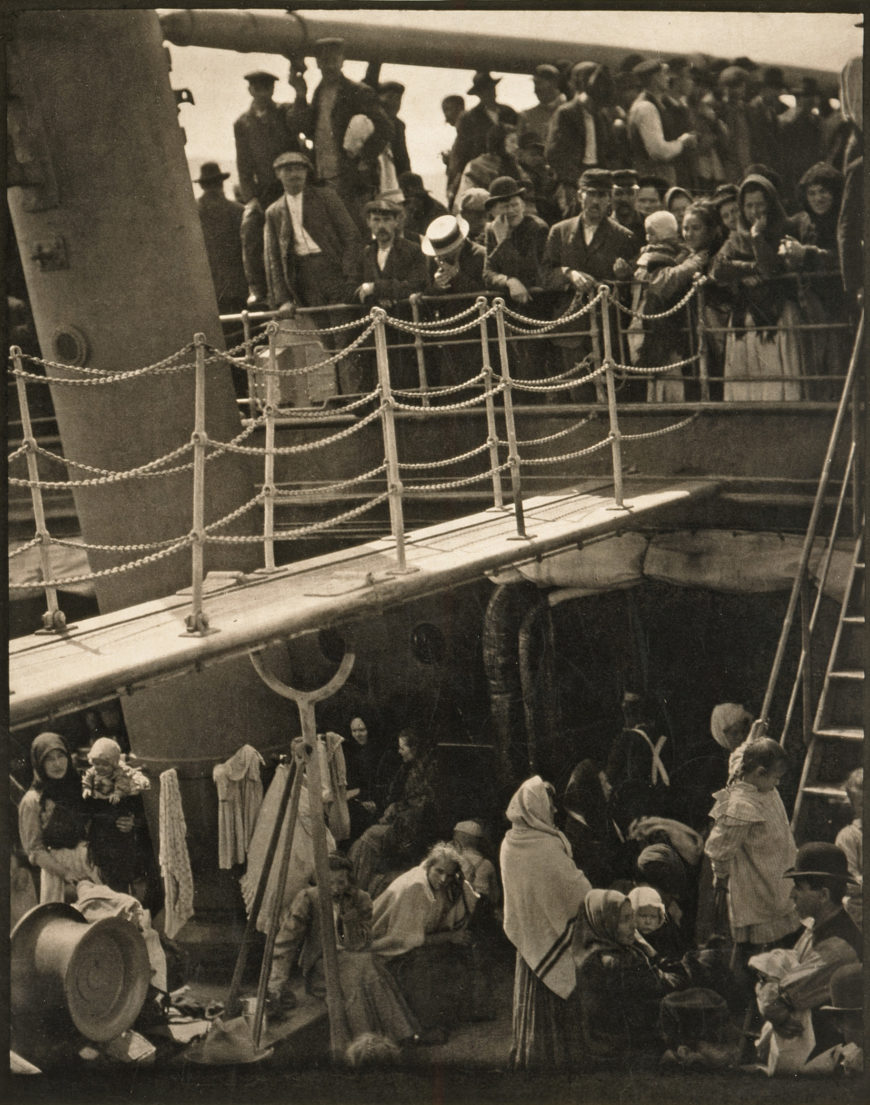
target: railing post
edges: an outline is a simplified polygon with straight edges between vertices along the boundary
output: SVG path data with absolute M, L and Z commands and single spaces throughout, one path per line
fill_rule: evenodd
M 422 407 L 429 407 L 428 382 L 425 360 L 423 339 L 420 331 L 415 329 L 414 342 L 417 361 L 419 386 L 422 396 Z M 412 317 L 415 327 L 420 321 L 420 313 L 421 293 L 412 293 L 409 298 L 411 307 Z
M 696 278 L 697 291 L 696 296 L 697 324 L 699 359 L 699 377 L 701 401 L 706 402 L 710 400 L 709 383 L 709 343 L 706 328 L 704 293 L 704 284 L 702 279 Z
M 274 555 L 274 515 L 275 493 L 274 475 L 275 445 L 275 420 L 278 377 L 276 340 L 279 327 L 277 322 L 273 320 L 268 323 L 266 330 L 269 344 L 268 355 L 269 360 L 266 380 L 264 414 L 265 419 L 263 500 L 264 514 L 264 567 L 266 571 L 274 571 L 276 566 Z
M 600 366 L 603 360 L 600 331 L 596 312 L 593 310 L 590 314 L 590 336 L 592 348 L 593 360 L 596 367 Z M 597 402 L 603 404 L 606 400 L 606 388 L 599 375 L 593 380 Z M 605 319 L 609 324 L 609 316 Z
M 191 438 L 194 448 L 193 496 L 192 513 L 192 609 L 186 620 L 187 632 L 203 634 L 208 630 L 208 620 L 202 609 L 203 599 L 204 543 L 205 538 L 204 523 L 204 496 L 205 454 L 207 439 L 205 424 L 205 335 L 197 332 L 194 336 L 195 354 L 195 390 L 194 429 Z
M 476 299 L 476 304 L 480 318 L 481 347 L 487 429 L 487 437 L 492 475 L 494 509 L 504 510 L 503 491 L 499 464 L 498 441 L 495 414 L 495 409 L 492 391 L 493 383 L 493 375 L 489 352 L 489 339 L 486 315 L 488 302 L 485 296 L 481 296 Z
M 255 396 L 255 379 L 253 355 L 253 345 L 250 314 L 246 308 L 241 311 L 241 319 L 243 327 L 243 337 L 245 348 L 245 357 L 248 386 L 249 414 L 254 418 Z
M 504 383 L 503 399 L 508 445 L 508 461 L 510 472 L 517 531 L 516 538 L 526 540 L 530 536 L 526 533 L 522 497 L 521 476 L 512 399 L 512 391 L 504 316 L 505 299 L 498 297 L 494 302 L 496 309 L 496 318 L 501 375 Z
M 808 580 L 805 575 L 801 583 L 800 603 L 800 611 L 802 655 L 805 659 L 802 675 L 802 734 L 804 749 L 809 747 L 812 735 L 813 718 L 812 697 L 812 680 L 813 676 L 812 653 L 812 642 L 809 609 L 810 605 Z
M 39 541 L 41 567 L 44 581 L 52 580 L 52 573 L 50 555 L 51 540 L 45 519 L 44 506 L 40 484 L 35 440 L 30 416 L 29 403 L 25 379 L 19 374 L 15 376 L 23 433 L 23 443 L 26 447 L 26 460 L 36 532 Z M 67 628 L 65 616 L 59 608 L 56 587 L 44 586 L 47 609 L 42 616 L 42 627 L 45 632 L 62 632 Z M 17 373 L 23 372 L 22 353 L 20 347 L 13 345 L 10 350 Z
M 406 564 L 402 490 L 399 468 L 395 427 L 394 402 L 391 390 L 390 375 L 384 321 L 387 313 L 381 308 L 375 307 L 370 311 L 374 324 L 374 335 L 381 402 L 381 416 L 387 474 L 388 494 L 392 537 L 395 544 L 398 574 L 404 574 L 410 570 Z
M 624 509 L 621 446 L 621 434 L 619 426 L 615 390 L 613 360 L 612 355 L 609 304 L 610 290 L 607 285 L 601 285 L 602 297 L 601 306 L 604 353 L 605 380 L 609 415 L 615 504 L 617 509 Z

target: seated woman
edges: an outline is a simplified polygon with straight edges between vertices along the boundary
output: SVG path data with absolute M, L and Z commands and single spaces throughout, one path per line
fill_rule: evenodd
M 21 799 L 18 808 L 18 823 L 21 845 L 30 863 L 40 869 L 40 903 L 74 900 L 76 883 L 84 879 L 101 884 L 101 875 L 90 859 L 87 840 L 88 820 L 82 792 L 82 781 L 71 764 L 70 754 L 62 737 L 56 733 L 44 732 L 33 739 L 30 752 L 34 780 Z M 129 831 L 132 827 L 132 818 L 119 820 L 118 829 Z
M 436 843 L 423 862 L 395 879 L 374 902 L 371 949 L 387 959 L 389 967 L 424 1030 L 433 1041 L 437 1035 L 446 1040 L 448 1028 L 464 1017 L 474 1016 L 473 964 L 469 926 L 478 897 L 462 876 L 460 856 L 450 843 Z
M 641 851 L 637 861 L 637 879 L 639 884 L 653 887 L 658 892 L 665 907 L 665 916 L 663 924 L 646 938 L 667 962 L 679 961 L 689 949 L 694 928 L 694 896 L 691 892 L 687 868 L 674 848 L 667 844 L 657 843 L 648 846 Z
M 357 885 L 374 893 L 372 887 L 377 876 L 391 869 L 402 870 L 419 858 L 434 836 L 435 803 L 434 766 L 430 758 L 423 754 L 421 743 L 414 729 L 404 729 L 398 735 L 398 750 L 403 762 L 389 789 L 386 809 L 378 822 L 367 829 L 352 845 L 349 852 Z
M 574 946 L 582 1039 L 582 1053 L 589 1059 L 625 1059 L 627 1051 L 653 1051 L 659 1044 L 659 1003 L 661 998 L 684 985 L 683 980 L 658 968 L 637 942 L 634 911 L 628 898 L 618 891 L 595 889 L 586 894 Z
M 330 891 L 333 907 L 339 978 L 348 1028 L 352 1037 L 373 1032 L 399 1043 L 412 1042 L 418 1034 L 419 1025 L 382 960 L 371 952 L 372 904 L 369 895 L 353 886 L 350 862 L 338 853 L 329 855 Z M 311 885 L 298 893 L 277 934 L 268 986 L 271 1009 L 279 1013 L 295 1006 L 295 999 L 290 984 L 290 976 L 298 960 L 304 978 L 307 992 L 322 999 L 326 994 L 318 888 Z

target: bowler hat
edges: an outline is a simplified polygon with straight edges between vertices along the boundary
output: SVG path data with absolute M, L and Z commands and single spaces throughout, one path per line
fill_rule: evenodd
M 533 76 L 537 76 L 556 81 L 560 80 L 560 74 L 556 66 L 545 63 L 536 66 L 533 72 Z
M 231 174 L 228 172 L 222 172 L 218 163 L 209 161 L 202 164 L 200 171 L 200 175 L 197 179 L 195 183 L 204 184 L 218 182 L 228 179 Z
M 394 80 L 390 80 L 379 84 L 377 91 L 381 93 L 393 92 L 403 94 L 406 90 L 404 85 L 400 82 Z
M 641 62 L 633 67 L 632 72 L 638 77 L 644 80 L 659 72 L 663 69 L 665 63 L 660 59 L 649 59 Z
M 256 70 L 245 74 L 244 78 L 247 82 L 255 84 L 275 83 L 278 79 L 277 76 L 269 72 L 261 70 Z
M 508 200 L 517 196 L 522 196 L 525 192 L 525 188 L 512 177 L 508 176 L 501 176 L 492 181 L 489 190 L 489 197 L 483 205 L 488 209 L 498 202 L 504 200 Z
M 820 1006 L 821 1010 L 835 1012 L 861 1012 L 863 1008 L 863 995 L 864 991 L 862 966 L 859 962 L 841 966 L 832 974 L 830 982 L 831 1004 Z
M 798 849 L 794 865 L 783 874 L 786 878 L 824 878 L 838 880 L 848 880 L 848 865 L 845 853 L 834 844 L 827 842 L 808 842 Z
M 598 189 L 604 191 L 611 191 L 613 184 L 613 179 L 610 171 L 602 169 L 587 169 L 581 175 L 578 181 L 578 188 Z
M 467 93 L 469 95 L 478 95 L 484 88 L 495 87 L 501 78 L 495 78 L 487 71 L 476 71 L 473 77 L 472 84 Z
M 285 151 L 278 155 L 273 162 L 273 168 L 276 169 L 284 165 L 299 164 L 305 166 L 308 170 L 313 170 L 313 165 L 306 155 L 298 151 Z

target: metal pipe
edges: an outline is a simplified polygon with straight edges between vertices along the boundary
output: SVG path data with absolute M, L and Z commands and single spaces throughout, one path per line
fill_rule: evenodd
M 264 447 L 265 451 L 263 495 L 264 511 L 264 566 L 267 571 L 275 571 L 274 542 L 274 510 L 275 494 L 274 475 L 275 453 L 275 425 L 277 377 L 277 363 L 276 340 L 279 325 L 272 320 L 267 327 L 269 346 L 269 366 L 266 378 L 265 425 Z
M 708 336 L 706 330 L 705 307 L 703 295 L 703 281 L 699 280 L 697 284 L 697 329 L 699 348 L 699 374 L 701 401 L 705 402 L 709 401 L 709 351 Z
M 518 538 L 528 538 L 525 527 L 522 497 L 520 462 L 518 451 L 512 397 L 511 382 L 504 317 L 504 299 L 500 297 L 495 300 L 498 341 L 502 380 L 505 384 L 503 399 L 508 445 L 508 455 Z
M 805 576 L 801 584 L 800 601 L 800 614 L 802 654 L 805 658 L 804 669 L 802 673 L 802 737 L 804 749 L 808 748 L 811 742 L 813 721 L 812 698 L 812 679 L 813 675 L 812 652 L 812 641 L 809 610 L 810 600 L 808 581 Z
M 194 9 L 168 11 L 159 16 L 166 39 L 178 46 L 200 46 L 244 52 L 272 53 L 287 56 L 311 56 L 311 44 L 322 36 L 344 37 L 348 59 L 443 68 L 488 69 L 500 72 L 530 74 L 537 65 L 563 57 L 606 64 L 616 71 L 626 54 L 635 50 L 646 58 L 658 56 L 634 41 L 608 46 L 563 39 L 544 39 L 513 35 L 495 35 L 443 29 L 436 34 L 430 29 L 400 26 L 401 15 L 413 19 L 413 13 L 401 12 L 394 28 L 360 23 L 354 20 L 324 20 L 294 13 L 278 14 Z M 781 65 L 788 83 L 809 75 L 830 84 L 834 71 Z
M 375 323 L 374 333 L 379 383 L 381 394 L 381 415 L 385 452 L 392 537 L 395 543 L 398 573 L 407 572 L 405 552 L 405 542 L 402 500 L 402 487 L 399 470 L 395 426 L 394 403 L 392 395 L 384 322 L 387 313 L 381 308 L 375 306 L 370 313 Z
M 47 581 L 52 579 L 50 552 L 51 539 L 47 527 L 41 490 L 36 452 L 36 440 L 33 433 L 26 382 L 21 374 L 15 376 L 22 424 L 24 443 L 26 447 L 26 460 L 36 532 L 40 542 L 40 557 L 43 579 Z M 63 631 L 66 627 L 65 616 L 59 608 L 56 587 L 44 586 L 47 609 L 42 618 L 43 629 L 47 631 Z M 14 344 L 10 350 L 17 374 L 23 371 L 21 348 Z
M 208 438 L 205 427 L 205 334 L 198 333 L 194 335 L 195 353 L 195 382 L 194 429 L 191 438 L 194 448 L 194 459 L 191 545 L 192 561 L 192 609 L 186 620 L 187 631 L 193 633 L 201 633 L 208 628 L 208 622 L 202 610 L 204 562 L 203 556 L 205 535 L 204 520 L 205 449 Z
M 498 441 L 493 397 L 492 393 L 493 377 L 489 351 L 488 329 L 486 315 L 488 308 L 488 301 L 483 295 L 475 300 L 480 317 L 481 346 L 487 428 L 487 438 L 492 476 L 494 508 L 498 510 L 504 510 L 503 491 L 499 464 Z
M 609 304 L 610 291 L 607 285 L 601 285 L 602 297 L 601 304 L 604 351 L 605 381 L 609 416 L 615 504 L 617 508 L 624 510 L 622 461 L 621 452 L 621 432 L 619 426 L 615 390 L 611 338 Z
M 428 408 L 430 404 L 428 394 L 428 382 L 426 369 L 422 334 L 419 330 L 415 330 L 414 337 L 414 343 L 417 360 L 419 387 L 422 393 L 421 398 L 422 406 Z M 413 293 L 409 298 L 414 325 L 420 324 L 420 307 L 421 297 L 420 293 Z

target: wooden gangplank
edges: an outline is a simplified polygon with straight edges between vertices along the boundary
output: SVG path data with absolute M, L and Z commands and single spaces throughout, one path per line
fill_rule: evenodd
M 380 539 L 360 546 L 285 565 L 270 573 L 209 575 L 204 606 L 211 630 L 205 637 L 186 632 L 185 617 L 190 611 L 190 594 L 183 592 L 83 621 L 61 636 L 36 634 L 11 641 L 9 662 L 10 722 L 16 728 L 236 657 L 258 647 L 377 615 L 384 609 L 461 585 L 495 571 L 581 542 L 655 523 L 665 513 L 679 524 L 689 523 L 691 506 L 718 493 L 718 482 L 699 479 L 649 481 L 626 481 L 623 509 L 615 507 L 612 482 L 595 478 L 524 502 L 526 539 L 518 539 L 513 509 L 489 510 L 406 534 L 407 573 L 397 574 L 392 539 Z

